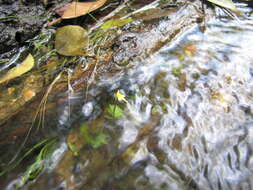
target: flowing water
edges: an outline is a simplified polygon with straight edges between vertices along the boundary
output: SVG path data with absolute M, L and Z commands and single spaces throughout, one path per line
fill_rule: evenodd
M 87 96 L 101 95 L 82 104 L 76 103 L 81 99 L 85 99 L 79 94 L 73 94 L 70 98 L 76 108 L 69 116 L 68 105 L 61 106 L 62 113 L 58 119 L 61 128 L 71 125 L 73 129 L 53 153 L 50 165 L 38 178 L 35 182 L 24 187 L 24 189 L 102 189 L 129 190 L 133 189 L 144 190 L 148 189 L 187 190 L 191 189 L 212 190 L 225 189 L 240 190 L 251 190 L 253 186 L 253 56 L 253 21 L 249 19 L 235 20 L 225 18 L 211 21 L 207 23 L 205 32 L 201 32 L 198 25 L 182 35 L 175 42 L 166 45 L 156 53 L 138 61 L 131 62 L 129 68 L 113 76 L 108 75 L 96 76 L 94 81 L 96 87 L 89 90 Z M 127 101 L 118 101 L 114 96 L 118 89 L 124 95 Z M 17 181 L 7 184 L 5 189 L 10 190 Z M 68 118 L 76 115 L 76 119 L 69 123 Z M 83 135 L 87 138 L 83 143 Z M 108 111 L 112 107 L 113 113 Z

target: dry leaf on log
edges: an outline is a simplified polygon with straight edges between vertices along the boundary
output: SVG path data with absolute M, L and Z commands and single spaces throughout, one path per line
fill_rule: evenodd
M 86 2 L 73 2 L 55 11 L 61 16 L 62 19 L 68 19 L 75 18 L 81 16 L 82 16 L 91 12 L 103 6 L 107 0 L 96 0 L 98 1 Z

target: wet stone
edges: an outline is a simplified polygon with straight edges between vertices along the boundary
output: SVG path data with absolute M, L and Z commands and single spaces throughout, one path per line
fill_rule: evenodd
M 114 45 L 114 48 L 115 52 L 113 58 L 113 60 L 116 64 L 121 65 L 127 65 L 129 60 L 130 59 L 136 56 L 141 52 L 142 48 L 140 42 L 140 40 L 138 40 L 138 33 L 127 32 L 119 36 L 119 37 L 117 41 Z

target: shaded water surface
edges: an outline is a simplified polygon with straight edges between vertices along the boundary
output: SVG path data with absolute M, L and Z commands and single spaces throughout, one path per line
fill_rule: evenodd
M 253 56 L 253 20 L 235 21 L 225 19 L 213 21 L 207 24 L 206 32 L 202 33 L 197 26 L 184 34 L 172 44 L 168 44 L 159 51 L 147 58 L 130 63 L 130 68 L 112 77 L 107 75 L 96 77 L 95 82 L 97 87 L 89 89 L 88 96 L 94 96 L 102 92 L 102 98 L 98 97 L 80 106 L 73 103 L 78 113 L 73 112 L 70 116 L 81 115 L 78 119 L 71 124 L 73 128 L 66 138 L 53 154 L 52 158 L 55 162 L 51 167 L 44 171 L 34 183 L 27 185 L 26 189 L 122 189 L 126 190 L 135 189 L 165 189 L 172 190 L 184 189 L 219 190 L 217 189 L 248 190 L 253 188 L 252 174 L 253 170 Z M 124 113 L 117 116 L 108 114 L 108 104 L 113 105 L 115 110 L 119 107 Z M 127 102 L 119 102 L 113 97 L 117 89 L 126 96 Z M 69 117 L 62 107 L 62 114 L 58 119 L 60 124 L 65 125 Z M 6 190 L 14 187 L 10 183 Z M 72 96 L 84 99 L 77 94 Z M 70 145 L 76 149 L 71 151 Z M 94 140 L 88 141 L 87 137 Z M 100 140 L 100 144 L 94 142 Z M 86 139 L 82 136 L 86 134 Z

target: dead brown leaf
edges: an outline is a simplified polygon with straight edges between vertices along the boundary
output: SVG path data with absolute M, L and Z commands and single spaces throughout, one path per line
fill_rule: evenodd
M 82 16 L 91 12 L 99 8 L 104 5 L 107 0 L 96 0 L 98 1 L 86 2 L 73 2 L 67 5 L 62 9 L 60 10 L 64 10 L 58 12 L 62 19 L 66 19 L 75 18 L 81 16 Z

